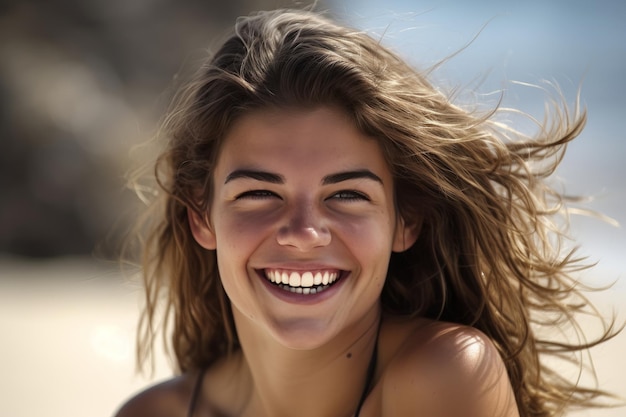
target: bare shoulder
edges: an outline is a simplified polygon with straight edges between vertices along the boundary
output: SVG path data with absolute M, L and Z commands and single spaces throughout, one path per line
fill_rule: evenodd
M 188 409 L 194 384 L 197 377 L 197 373 L 189 373 L 159 383 L 140 392 L 128 400 L 116 413 L 114 417 L 185 417 Z
M 458 416 L 471 417 L 476 416 L 515 417 L 519 416 L 505 366 L 503 361 L 492 341 L 484 334 L 475 328 L 445 322 L 423 321 L 420 326 L 415 326 L 405 333 L 393 356 L 389 360 L 382 379 L 383 389 L 382 405 L 383 415 L 404 416 L 424 415 L 453 417 Z

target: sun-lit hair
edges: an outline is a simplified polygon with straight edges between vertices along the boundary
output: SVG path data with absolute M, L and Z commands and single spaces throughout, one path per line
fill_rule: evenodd
M 545 182 L 561 160 L 566 145 L 582 131 L 586 116 L 577 104 L 571 110 L 558 98 L 532 138 L 496 121 L 499 110 L 479 114 L 462 109 L 431 85 L 428 80 L 366 33 L 339 25 L 316 13 L 304 11 L 275 11 L 255 14 L 238 20 L 233 33 L 209 59 L 177 97 L 163 125 L 162 135 L 169 141 L 155 168 L 160 192 L 153 202 L 144 250 L 143 269 L 147 303 L 140 326 L 138 356 L 141 364 L 147 359 L 156 336 L 159 309 L 164 306 L 178 369 L 185 371 L 206 367 L 239 347 L 228 300 L 220 281 L 215 251 L 205 250 L 195 242 L 189 226 L 187 210 L 194 210 L 206 219 L 213 192 L 212 174 L 222 142 L 230 127 L 244 114 L 264 107 L 306 109 L 328 104 L 344 110 L 363 133 L 378 141 L 393 174 L 397 211 L 408 225 L 423 220 L 419 239 L 408 251 L 393 254 L 381 298 L 383 311 L 390 314 L 432 318 L 473 326 L 489 336 L 502 354 L 522 417 L 560 415 L 567 405 L 590 405 L 603 394 L 598 390 L 583 388 L 551 371 L 540 358 L 562 356 L 579 364 L 578 353 L 611 337 L 610 325 L 596 340 L 561 340 L 545 329 L 576 326 L 575 313 L 594 310 L 577 288 L 576 273 L 585 268 L 578 256 L 563 245 L 566 199 Z

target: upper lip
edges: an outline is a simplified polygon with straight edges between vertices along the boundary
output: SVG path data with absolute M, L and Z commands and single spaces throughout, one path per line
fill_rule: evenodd
M 325 263 L 323 262 L 302 262 L 292 261 L 282 262 L 257 263 L 253 266 L 251 265 L 252 268 L 258 271 L 277 270 L 292 272 L 291 271 L 302 273 L 306 272 L 331 271 L 335 271 L 340 272 L 350 270 L 350 268 L 342 267 L 338 263 L 330 262 Z

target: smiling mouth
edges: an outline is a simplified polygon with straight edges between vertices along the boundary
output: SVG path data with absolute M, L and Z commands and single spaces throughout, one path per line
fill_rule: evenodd
M 264 269 L 263 273 L 266 279 L 283 290 L 299 294 L 317 294 L 329 288 L 338 281 L 342 274 L 340 270 L 310 271 L 301 272 L 275 269 Z

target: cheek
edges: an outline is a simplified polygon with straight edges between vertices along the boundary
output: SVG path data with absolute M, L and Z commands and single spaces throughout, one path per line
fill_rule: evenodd
M 363 267 L 372 268 L 372 272 L 377 279 L 384 280 L 389 259 L 392 251 L 394 227 L 392 227 L 392 220 L 383 215 L 382 218 L 375 218 L 364 221 L 362 219 L 351 221 L 347 220 L 339 222 L 336 234 L 337 238 L 341 240 L 359 260 Z
M 365 215 L 359 216 L 339 216 L 332 220 L 336 230 L 342 235 L 349 237 L 350 241 L 375 251 L 384 248 L 390 250 L 394 235 L 395 225 L 394 227 L 395 219 L 390 214 L 383 210 L 379 212 L 370 212 Z
M 246 270 L 247 260 L 250 252 L 245 239 L 241 237 L 237 239 L 224 239 L 218 244 L 217 255 L 217 263 L 220 275 L 220 279 L 225 292 L 233 307 L 234 307 L 252 320 L 255 316 L 255 303 L 250 290 L 250 279 Z
M 266 215 L 259 215 L 258 213 L 236 214 L 229 212 L 224 212 L 219 214 L 220 221 L 215 225 L 217 246 L 223 250 L 241 252 L 245 251 L 245 248 L 256 245 L 268 232 L 272 220 Z
M 223 287 L 233 303 L 238 304 L 247 302 L 241 298 L 245 298 L 244 294 L 249 291 L 248 262 L 268 236 L 271 230 L 264 216 L 235 214 L 232 210 L 224 210 L 215 213 L 218 221 L 214 223 L 217 248 L 217 260 Z

